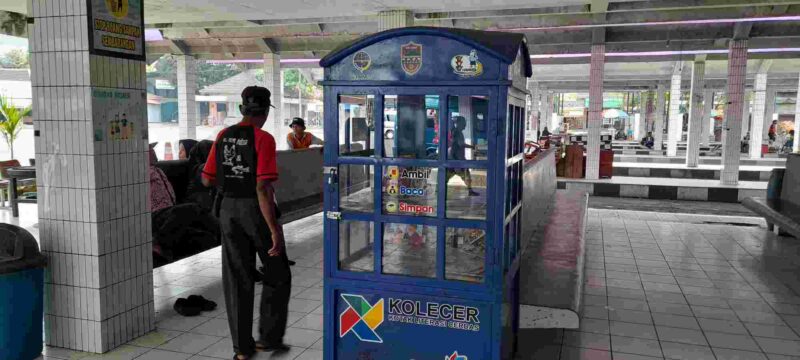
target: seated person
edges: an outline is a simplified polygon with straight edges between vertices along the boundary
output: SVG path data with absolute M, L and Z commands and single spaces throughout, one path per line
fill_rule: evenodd
M 287 135 L 287 142 L 289 149 L 294 150 L 308 149 L 312 145 L 324 145 L 323 141 L 312 134 L 305 132 L 306 127 L 303 118 L 295 117 L 292 121 L 290 125 L 293 131 Z
M 654 143 L 654 139 L 652 133 L 653 132 L 648 132 L 645 138 L 642 139 L 641 144 L 646 147 L 650 149 L 653 149 Z
M 179 152 L 178 156 L 179 160 L 185 160 L 189 158 L 189 155 L 193 147 L 198 144 L 198 141 L 190 139 L 179 140 Z
M 150 206 L 152 221 L 153 253 L 155 267 L 195 254 L 200 251 L 219 245 L 219 227 L 218 222 L 210 213 L 194 203 L 177 204 L 174 190 L 165 173 L 155 165 L 158 161 L 152 143 L 149 150 Z
M 188 158 L 190 170 L 189 181 L 187 185 L 186 198 L 186 202 L 192 202 L 197 204 L 203 209 L 210 212 L 213 206 L 213 202 L 216 194 L 216 188 L 208 188 L 202 185 L 201 178 L 202 171 L 214 141 L 208 140 L 202 140 L 192 147 L 188 154 Z

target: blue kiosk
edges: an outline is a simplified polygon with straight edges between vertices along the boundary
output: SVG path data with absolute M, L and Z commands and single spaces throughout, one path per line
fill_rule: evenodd
M 511 359 L 514 353 L 518 323 L 519 241 L 522 218 L 521 211 L 526 78 L 531 76 L 531 64 L 524 35 L 445 28 L 411 27 L 380 32 L 344 45 L 320 61 L 324 68 L 325 148 L 324 350 L 326 360 L 364 360 L 368 359 L 461 360 Z

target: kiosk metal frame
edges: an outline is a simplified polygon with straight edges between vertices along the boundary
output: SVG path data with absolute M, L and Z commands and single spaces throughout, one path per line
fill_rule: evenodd
M 324 359 L 442 359 L 455 360 L 512 359 L 518 326 L 519 244 L 521 229 L 523 155 L 527 77 L 531 76 L 530 60 L 524 35 L 457 29 L 414 27 L 383 31 L 338 48 L 319 63 L 325 68 L 324 93 L 325 114 L 324 267 Z

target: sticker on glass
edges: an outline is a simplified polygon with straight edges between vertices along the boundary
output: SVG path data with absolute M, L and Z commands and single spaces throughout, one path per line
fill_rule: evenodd
M 454 56 L 451 60 L 451 65 L 455 74 L 464 77 L 473 77 L 480 76 L 483 72 L 483 64 L 478 60 L 477 50 L 471 50 L 469 55 L 463 55 L 463 54 Z
M 355 53 L 353 59 L 353 64 L 356 69 L 363 73 L 364 71 L 368 70 L 371 65 L 371 57 L 367 53 L 363 51 L 358 51 L 360 52 Z
M 422 45 L 412 42 L 406 44 L 401 46 L 401 50 L 400 55 L 402 68 L 405 73 L 412 76 L 416 74 L 420 70 L 422 63 Z

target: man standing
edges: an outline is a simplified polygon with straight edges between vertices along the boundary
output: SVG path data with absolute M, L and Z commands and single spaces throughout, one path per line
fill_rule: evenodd
M 287 134 L 287 144 L 290 150 L 296 150 L 307 149 L 312 145 L 324 145 L 323 141 L 312 134 L 305 132 L 306 129 L 305 122 L 302 118 L 296 117 L 291 122 L 290 126 L 293 131 L 289 134 Z
M 291 276 L 288 261 L 284 249 L 283 231 L 277 220 L 279 214 L 275 205 L 273 184 L 278 178 L 276 159 L 276 145 L 274 137 L 261 129 L 265 122 L 271 106 L 271 92 L 264 87 L 252 86 L 243 90 L 240 111 L 244 117 L 241 122 L 225 129 L 220 132 L 204 167 L 202 181 L 205 186 L 216 185 L 222 197 L 217 207 L 222 235 L 222 270 L 226 309 L 236 359 L 247 359 L 257 351 L 287 351 L 288 347 L 282 343 L 287 321 L 291 282 Z M 255 257 L 257 253 L 265 267 L 260 307 L 259 330 L 259 341 L 254 341 L 252 334 L 254 284 L 261 276 L 256 270 Z

